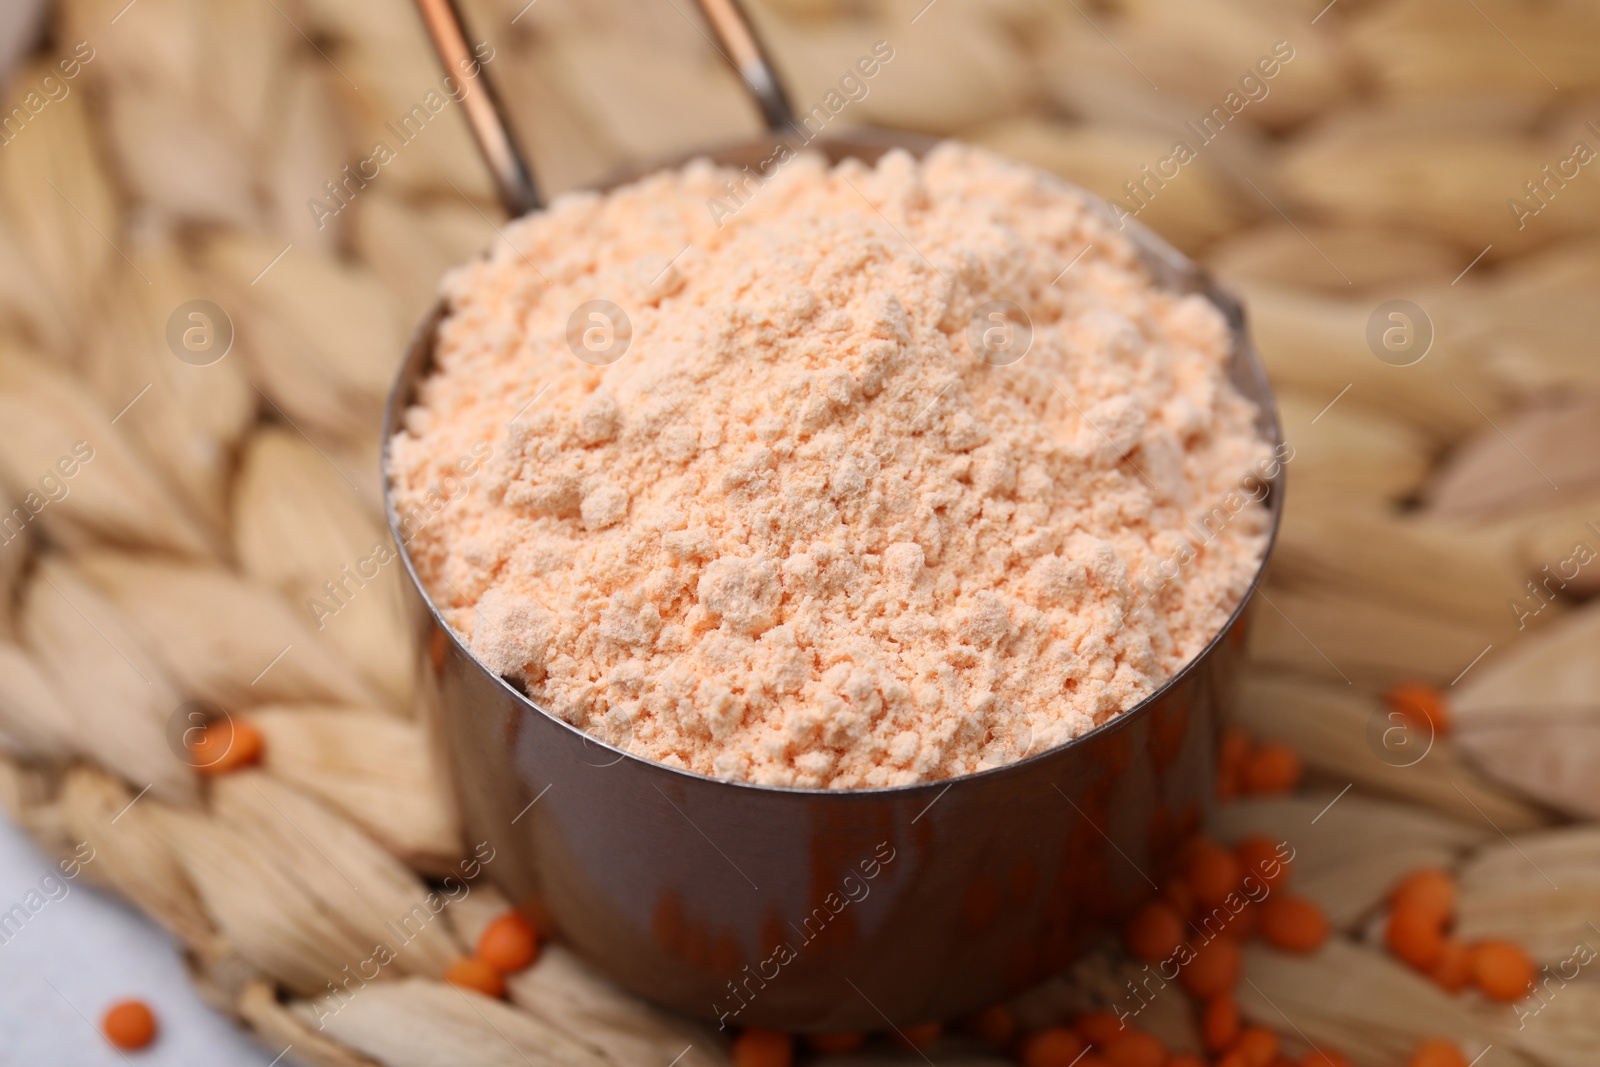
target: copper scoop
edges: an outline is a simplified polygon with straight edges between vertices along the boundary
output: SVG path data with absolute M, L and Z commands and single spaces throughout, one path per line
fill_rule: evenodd
M 654 763 L 595 739 L 536 706 L 521 689 L 478 662 L 442 620 L 417 577 L 388 485 L 388 443 L 432 363 L 435 331 L 446 310 L 441 302 L 425 319 L 400 370 L 385 419 L 385 490 L 389 520 L 416 595 L 434 626 L 430 665 L 440 693 L 443 743 L 470 840 L 495 850 L 484 870 L 521 906 L 551 918 L 564 942 L 618 982 L 643 996 L 729 1027 L 762 1026 L 798 1031 L 878 1031 L 953 1017 L 1004 999 L 1056 972 L 1154 892 L 1173 848 L 1201 825 L 1213 795 L 1217 721 L 1240 645 L 1247 597 L 1202 652 L 1150 697 L 1088 734 L 1010 764 L 953 779 L 893 788 L 845 790 L 778 788 L 712 779 Z M 701 154 L 735 167 L 771 158 L 779 141 L 870 163 L 892 147 L 922 154 L 932 142 L 914 135 L 866 128 L 813 138 L 800 127 L 760 42 L 735 0 L 699 0 L 714 34 L 767 122 L 767 135 Z M 1261 437 L 1276 445 L 1282 439 L 1264 372 L 1248 341 L 1239 304 L 1182 255 L 1134 222 L 1125 226 L 1156 285 L 1209 298 L 1227 317 L 1235 345 L 1229 374 L 1241 392 L 1258 405 Z M 539 208 L 534 182 L 485 74 L 464 99 L 465 111 L 508 212 L 518 215 Z M 470 52 L 453 0 L 417 0 L 442 59 L 450 70 Z M 1274 533 L 1282 504 L 1282 471 L 1268 480 Z

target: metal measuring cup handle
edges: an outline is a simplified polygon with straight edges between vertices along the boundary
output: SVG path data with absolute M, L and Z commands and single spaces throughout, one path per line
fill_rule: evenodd
M 514 218 L 543 207 L 531 167 L 508 122 L 502 102 L 487 71 L 480 71 L 476 79 L 482 91 L 467 90 L 462 100 L 468 124 L 494 180 L 502 206 Z M 739 0 L 697 0 L 718 41 L 712 43 L 736 71 L 771 132 L 787 133 L 794 128 L 793 112 L 786 93 L 774 69 L 767 52 Z M 461 12 L 455 0 L 415 0 L 424 26 L 447 73 L 464 70 L 475 62 Z

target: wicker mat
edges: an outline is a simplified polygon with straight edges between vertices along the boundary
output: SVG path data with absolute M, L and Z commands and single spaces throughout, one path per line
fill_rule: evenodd
M 410 8 L 398 0 L 66 0 L 51 15 L 49 43 L 11 77 L 0 135 L 0 591 L 0 799 L 65 869 L 126 898 L 183 943 L 197 985 L 217 1007 L 308 1064 L 714 1065 L 734 1062 L 730 1038 L 621 994 L 553 941 L 496 1001 L 440 980 L 505 906 L 459 829 L 428 734 L 419 645 L 380 515 L 376 463 L 381 406 L 409 332 L 447 269 L 500 239 L 491 187 Z M 1246 1020 L 1277 1033 L 1286 1057 L 1324 1046 L 1370 1067 L 1402 1064 L 1425 1037 L 1447 1036 L 1488 1065 L 1587 1066 L 1600 1042 L 1600 986 L 1588 968 L 1600 936 L 1600 792 L 1592 783 L 1600 617 L 1582 601 L 1600 586 L 1600 444 L 1591 296 L 1600 280 L 1600 201 L 1588 173 L 1600 21 L 1592 6 L 1483 0 L 1465 14 L 1439 1 L 1118 0 L 1086 7 L 1035 0 L 770 0 L 757 6 L 798 101 L 823 101 L 840 122 L 873 122 L 983 141 L 1113 196 L 1244 291 L 1293 444 L 1289 513 L 1258 616 L 1235 722 L 1258 741 L 1286 741 L 1308 767 L 1295 792 L 1233 796 L 1209 829 L 1222 842 L 1265 833 L 1294 844 L 1294 890 L 1322 906 L 1334 936 L 1311 956 L 1248 942 L 1238 1000 Z M 547 188 L 572 188 L 620 164 L 748 134 L 755 118 L 683 3 L 486 0 L 466 6 Z M 1536 993 L 1513 1006 L 1446 992 L 1384 949 L 1383 901 L 1402 875 L 1428 865 L 1457 874 L 1456 937 L 1514 940 L 1544 967 Z M 1131 999 L 1148 968 L 1111 944 L 1010 1006 L 1022 1034 Z M 225 774 L 199 774 L 189 732 L 219 710 L 260 732 L 260 763 Z M 1174 1052 L 1202 1052 L 1196 1005 L 1157 996 L 1135 1021 Z M 1409 680 L 1446 690 L 1451 729 L 1390 712 L 1383 694 Z M 883 38 L 896 49 L 865 97 L 825 103 L 860 51 Z M 1009 1060 L 955 1025 L 921 1052 L 940 1067 Z M 878 1034 L 836 1063 L 921 1062 Z

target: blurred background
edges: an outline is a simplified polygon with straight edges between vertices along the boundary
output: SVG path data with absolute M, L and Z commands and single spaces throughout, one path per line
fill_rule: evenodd
M 1600 944 L 1600 813 L 1600 615 L 1588 600 L 1600 587 L 1600 7 L 1568 0 L 750 0 L 798 113 L 966 139 L 1050 170 L 1103 195 L 1213 270 L 1243 297 L 1293 448 L 1287 518 L 1254 624 L 1236 725 L 1256 740 L 1293 746 L 1306 769 L 1293 794 L 1231 800 L 1212 831 L 1324 834 L 1302 873 L 1349 950 L 1319 972 L 1254 960 L 1269 990 L 1249 1010 L 1289 1040 L 1333 1034 L 1359 1064 L 1402 1063 L 1423 1022 L 1499 1048 L 1485 1063 L 1585 1064 L 1600 1038 L 1600 986 L 1581 976 L 1535 1027 L 1473 1001 L 1452 1009 L 1417 992 L 1370 927 L 1388 884 L 1421 861 L 1454 867 L 1462 879 L 1461 929 L 1520 941 L 1542 963 L 1566 959 L 1579 938 Z M 0 132 L 0 788 L 15 825 L 0 856 L 0 904 L 21 899 L 57 858 L 98 833 L 105 862 L 84 869 L 157 924 L 80 885 L 0 948 L 0 1062 L 114 1062 L 91 1022 L 114 992 L 158 999 L 172 1037 L 149 1061 L 265 1063 L 291 1039 L 242 1007 L 249 977 L 303 996 L 317 991 L 264 941 L 289 935 L 229 911 L 231 885 L 192 852 L 249 820 L 205 805 L 169 727 L 185 701 L 210 700 L 259 724 L 268 741 L 264 771 L 370 841 L 408 878 L 437 876 L 460 850 L 414 708 L 412 648 L 393 567 L 325 628 L 306 606 L 328 580 L 383 541 L 377 462 L 381 408 L 404 345 L 446 270 L 504 239 L 492 186 L 412 8 L 401 0 L 70 0 L 0 13 L 8 70 Z M 759 120 L 690 0 L 474 0 L 463 5 L 484 73 L 497 84 L 547 195 L 760 130 Z M 211 1002 L 272 1036 L 268 1053 L 198 1007 L 173 944 Z M 1396 685 L 1422 686 L 1441 714 L 1396 716 Z M 136 853 L 104 831 L 125 803 L 128 820 L 151 819 Z M 870 81 L 841 81 L 879 41 L 893 56 Z M 1328 985 L 1384 991 L 1326 1006 Z

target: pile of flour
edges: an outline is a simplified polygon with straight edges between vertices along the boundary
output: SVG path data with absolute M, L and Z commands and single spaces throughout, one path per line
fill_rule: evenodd
M 1073 192 L 1040 172 L 974 148 L 945 144 L 921 162 L 897 151 L 873 166 L 794 159 L 720 227 L 707 207 L 736 175 L 701 162 L 605 194 L 574 194 L 511 226 L 492 256 L 449 275 L 436 366 L 391 447 L 397 506 L 424 514 L 408 545 L 429 592 L 478 657 L 553 714 L 638 755 L 703 774 L 774 785 L 845 788 L 894 785 L 963 774 L 1044 751 L 1134 706 L 1203 648 L 1242 598 L 1260 560 L 1268 515 L 1238 488 L 1271 457 L 1252 425 L 1256 410 L 1226 380 L 1230 335 L 1211 304 L 1153 289 L 1128 240 Z M 605 367 L 577 359 L 567 337 L 574 310 L 597 299 L 621 309 L 632 329 L 625 356 Z M 1000 366 L 968 327 L 979 308 L 1009 300 L 1031 319 L 1032 341 L 1022 359 Z

